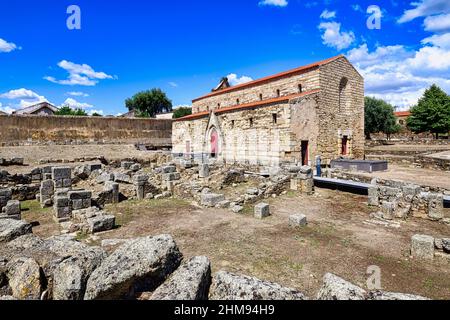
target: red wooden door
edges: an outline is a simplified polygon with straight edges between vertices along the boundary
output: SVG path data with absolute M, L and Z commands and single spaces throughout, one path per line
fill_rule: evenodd
M 215 158 L 216 157 L 217 157 L 219 151 L 218 148 L 218 134 L 216 130 L 214 128 L 211 132 L 211 138 L 210 142 L 211 146 L 211 157 Z
M 342 155 L 344 156 L 348 155 L 348 137 L 346 136 L 344 136 L 342 140 Z

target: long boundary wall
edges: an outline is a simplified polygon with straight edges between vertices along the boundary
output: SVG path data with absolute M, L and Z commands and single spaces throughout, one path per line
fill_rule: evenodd
M 139 143 L 161 147 L 171 146 L 172 126 L 172 120 L 99 117 L 46 116 L 8 116 L 0 115 L 0 146 L 23 145 L 58 144 L 87 144 L 91 143 L 104 144 L 134 144 Z

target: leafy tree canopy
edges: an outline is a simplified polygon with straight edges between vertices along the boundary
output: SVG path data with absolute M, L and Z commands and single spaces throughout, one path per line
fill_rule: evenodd
M 154 88 L 150 90 L 137 93 L 133 97 L 126 100 L 125 103 L 127 108 L 131 111 L 136 111 L 136 115 L 139 117 L 154 117 L 160 113 L 167 113 L 172 111 L 172 102 L 162 90 Z
M 422 97 L 419 101 L 418 104 L 411 109 L 411 115 L 408 119 L 407 124 L 411 131 L 418 133 L 428 132 L 435 133 L 437 138 L 440 133 L 448 133 L 450 130 L 450 96 L 447 94 L 440 88 L 436 85 L 432 85 L 429 89 L 427 89 Z
M 181 118 L 185 116 L 191 115 L 192 113 L 192 108 L 188 107 L 181 107 L 174 110 L 173 119 L 176 119 Z
M 55 114 L 55 115 L 64 116 L 88 116 L 88 115 L 85 110 L 77 108 L 78 109 L 73 109 L 69 107 L 71 106 L 62 106 Z
M 365 130 L 366 138 L 370 139 L 372 133 L 377 133 L 381 132 L 385 133 L 388 137 L 392 134 L 396 133 L 400 131 L 400 126 L 396 124 L 396 119 L 394 113 L 394 107 L 386 102 L 382 100 L 371 97 L 365 97 Z

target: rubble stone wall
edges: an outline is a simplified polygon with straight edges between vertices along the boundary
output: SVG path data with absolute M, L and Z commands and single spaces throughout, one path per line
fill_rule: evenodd
M 171 146 L 172 120 L 140 119 L 96 117 L 83 117 L 31 116 L 0 116 L 0 145 L 15 145 L 46 144 L 51 143 L 58 144 L 77 143 L 75 144 L 98 143 L 122 143 L 133 144 L 137 143 L 152 144 L 155 146 Z

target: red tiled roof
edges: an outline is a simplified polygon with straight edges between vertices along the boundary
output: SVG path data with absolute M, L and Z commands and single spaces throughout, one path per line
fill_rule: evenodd
M 400 112 L 396 112 L 393 114 L 397 117 L 407 117 L 411 116 L 411 112 L 409 111 L 404 111 Z
M 210 93 L 201 97 L 194 99 L 193 102 L 194 102 L 210 97 L 237 90 L 240 89 L 252 86 L 276 79 L 285 77 L 290 76 L 294 74 L 303 72 L 323 65 L 329 63 L 342 57 L 344 57 L 343 55 L 339 55 L 325 60 L 320 61 L 304 66 L 277 74 L 259 79 L 239 85 L 233 86 L 225 89 Z
M 214 110 L 214 113 L 219 114 L 235 111 L 249 109 L 266 105 L 275 103 L 279 103 L 288 102 L 293 99 L 306 96 L 312 94 L 320 92 L 321 90 L 317 89 L 301 93 L 293 94 L 285 96 L 259 101 L 228 107 L 221 108 Z M 183 117 L 174 121 L 185 121 L 198 119 L 209 115 L 209 112 L 205 111 Z

